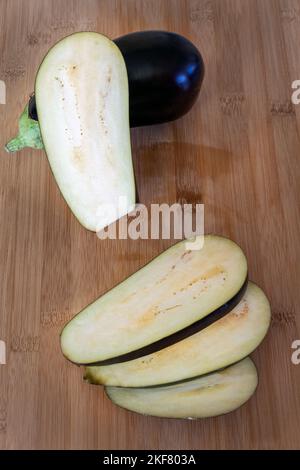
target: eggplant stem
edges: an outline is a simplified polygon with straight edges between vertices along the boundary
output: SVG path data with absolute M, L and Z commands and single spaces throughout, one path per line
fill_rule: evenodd
M 12 153 L 22 149 L 23 148 L 27 146 L 24 143 L 23 139 L 18 136 L 10 141 L 5 145 L 5 150 L 10 153 Z
M 42 149 L 44 148 L 38 122 L 30 118 L 28 114 L 28 106 L 27 104 L 19 120 L 19 132 L 17 136 L 8 142 L 5 146 L 5 150 L 10 153 L 16 152 L 26 147 L 38 149 Z

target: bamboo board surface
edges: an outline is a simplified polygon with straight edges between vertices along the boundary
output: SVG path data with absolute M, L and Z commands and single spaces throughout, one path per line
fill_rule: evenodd
M 7 105 L 0 105 L 1 144 L 0 157 L 0 286 L 0 339 L 7 343 L 7 365 L 0 365 L 0 449 L 76 448 L 85 449 L 187 449 L 300 448 L 300 367 L 291 363 L 291 343 L 300 337 L 300 256 L 299 241 L 300 227 L 299 200 L 300 108 L 291 104 L 291 82 L 300 78 L 300 2 L 295 0 L 27 0 L 0 0 L 0 77 L 7 85 Z M 140 202 L 147 203 L 184 201 L 205 203 L 205 230 L 233 238 L 242 246 L 248 257 L 250 278 L 263 288 L 271 301 L 273 320 L 267 339 L 252 356 L 258 368 L 260 380 L 257 393 L 244 407 L 226 416 L 200 421 L 167 420 L 136 415 L 115 407 L 106 398 L 102 389 L 83 383 L 81 369 L 68 363 L 60 352 L 59 333 L 65 322 L 95 298 L 121 281 L 171 244 L 168 240 L 142 240 L 102 241 L 79 225 L 65 204 L 53 179 L 44 152 L 25 150 L 21 154 L 8 155 L 2 147 L 16 133 L 17 119 L 33 89 L 37 68 L 49 47 L 63 36 L 79 30 L 94 30 L 114 38 L 129 32 L 143 29 L 164 29 L 181 33 L 193 41 L 202 52 L 206 66 L 206 74 L 199 100 L 189 114 L 174 123 L 132 130 L 132 148 Z

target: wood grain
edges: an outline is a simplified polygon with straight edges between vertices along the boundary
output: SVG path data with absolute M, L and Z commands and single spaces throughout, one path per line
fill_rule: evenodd
M 295 0 L 19 0 L 0 0 L 0 77 L 7 85 L 7 105 L 0 105 L 1 144 L 0 171 L 0 279 L 1 285 L 0 338 L 8 343 L 7 365 L 0 365 L 0 447 L 6 449 L 78 448 L 83 449 L 243 449 L 300 448 L 300 367 L 291 363 L 291 342 L 300 338 L 299 303 L 300 256 L 299 241 L 300 230 L 299 195 L 300 106 L 290 104 L 292 80 L 300 79 L 300 2 Z M 113 38 L 139 29 L 164 29 L 176 31 L 190 38 L 201 50 L 206 66 L 206 75 L 199 101 L 188 115 L 174 123 L 132 130 L 132 147 L 139 195 L 142 202 L 205 202 L 206 231 L 230 236 L 243 247 L 248 257 L 250 277 L 265 290 L 272 304 L 273 318 L 271 330 L 263 345 L 252 355 L 259 369 L 260 381 L 257 393 L 244 407 L 227 416 L 195 422 L 159 419 L 135 415 L 113 406 L 105 397 L 102 389 L 83 383 L 81 370 L 65 361 L 59 349 L 59 333 L 64 323 L 93 299 L 122 280 L 168 246 L 171 241 L 101 241 L 78 224 L 66 206 L 51 175 L 45 154 L 41 151 L 24 150 L 21 154 L 7 155 L 3 149 L 5 142 L 15 134 L 17 119 L 33 87 L 37 67 L 52 44 L 69 33 L 81 30 L 95 30 Z

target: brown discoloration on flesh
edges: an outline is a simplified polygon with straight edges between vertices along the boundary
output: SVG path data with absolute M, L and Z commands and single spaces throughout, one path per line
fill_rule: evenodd
M 141 317 L 139 317 L 135 323 L 135 328 L 139 328 L 148 324 L 152 321 L 158 316 L 173 310 L 182 306 L 182 304 L 176 304 L 176 305 L 164 308 L 161 309 L 157 306 L 152 307 L 145 312 Z
M 215 277 L 220 274 L 227 274 L 222 266 L 214 266 L 216 267 L 212 268 L 206 272 L 206 273 L 201 276 L 201 280 L 207 280 L 213 277 Z
M 192 254 L 191 253 L 191 250 L 189 250 L 185 251 L 180 257 L 180 260 L 188 261 L 188 257 L 187 259 L 188 255 Z
M 242 308 L 236 308 L 230 313 L 236 317 L 244 317 L 248 315 L 249 311 L 249 307 L 246 301 L 244 301 L 243 304 Z
M 72 159 L 74 165 L 78 170 L 82 172 L 84 170 L 86 161 L 84 153 L 81 147 L 75 147 L 73 148 Z
M 105 78 L 105 85 L 104 89 L 101 93 L 102 98 L 105 100 L 105 99 L 108 95 L 110 88 L 112 77 L 112 70 L 110 66 L 107 71 L 107 74 Z
M 144 366 L 149 364 L 153 361 L 154 357 L 153 355 L 149 356 L 148 358 L 144 359 L 141 360 L 141 364 Z
M 199 277 L 193 278 L 187 285 L 180 288 L 178 292 L 183 292 L 192 287 L 197 283 L 201 283 L 204 284 L 203 288 L 201 289 L 201 293 L 202 291 L 207 289 L 207 285 L 206 287 L 205 284 L 208 280 L 221 274 L 224 275 L 223 279 L 225 282 L 226 278 L 226 274 L 224 270 L 221 266 L 217 266 L 207 271 L 206 273 Z
M 208 392 L 210 389 L 217 390 L 215 389 L 221 390 L 225 388 L 226 386 L 225 384 L 221 383 L 222 384 L 218 383 L 215 384 L 207 385 L 194 388 L 192 390 L 188 390 L 180 393 L 179 396 L 182 397 L 187 397 L 200 396 L 198 395 L 204 392 Z
M 135 292 L 133 292 L 131 293 L 124 298 L 121 302 L 121 304 L 125 304 L 129 302 L 137 293 Z
M 162 313 L 164 313 L 177 308 L 182 306 L 182 304 L 178 304 L 164 309 L 162 309 L 156 312 L 155 315 L 156 316 Z
M 246 301 L 244 299 L 242 306 L 235 307 L 232 311 L 225 316 L 210 327 L 211 328 L 215 328 L 224 327 L 227 323 L 235 325 L 237 321 L 237 319 L 241 320 L 246 319 L 249 313 L 249 307 Z
M 162 283 L 167 280 L 167 275 L 164 276 L 157 281 L 156 281 L 155 285 L 158 285 Z
M 77 78 L 78 76 L 78 72 L 77 65 L 73 64 L 75 65 L 71 65 L 65 70 L 67 70 L 68 76 L 71 82 L 72 81 L 73 81 L 72 85 L 74 86 L 74 78 Z
M 157 306 L 154 306 L 147 310 L 146 311 L 143 315 L 138 318 L 137 319 L 134 325 L 135 328 L 137 329 L 149 324 L 149 322 L 153 321 L 159 310 Z

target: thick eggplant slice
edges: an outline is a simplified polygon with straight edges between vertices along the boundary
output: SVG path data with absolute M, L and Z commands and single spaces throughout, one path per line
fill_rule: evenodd
M 247 358 L 240 362 L 222 370 L 199 378 L 174 385 L 151 388 L 132 388 L 106 387 L 106 392 L 112 402 L 128 410 L 147 415 L 169 418 L 206 418 L 221 415 L 232 411 L 243 405 L 253 394 L 257 386 L 258 380 L 256 368 L 251 359 Z
M 90 383 L 128 387 L 144 387 L 175 382 L 209 373 L 234 363 L 249 355 L 262 341 L 268 329 L 270 321 L 270 306 L 268 300 L 262 290 L 254 284 L 249 282 L 247 289 L 240 303 L 229 313 L 224 317 L 198 333 L 165 349 L 132 361 L 106 366 L 95 366 L 86 368 L 86 378 Z
M 219 236 L 205 235 L 203 249 L 187 250 L 185 239 L 174 245 L 134 274 L 90 305 L 70 321 L 65 327 L 61 336 L 61 344 L 64 355 L 73 362 L 81 364 L 99 363 L 119 357 L 139 350 L 139 355 L 144 356 L 145 347 L 163 338 L 165 342 L 156 345 L 156 350 L 180 340 L 180 335 L 170 336 L 182 330 L 185 338 L 187 328 L 226 304 L 228 313 L 234 306 L 229 302 L 233 297 L 238 302 L 237 294 L 245 282 L 247 275 L 247 264 L 246 259 L 240 247 L 230 240 Z M 195 333 L 195 329 L 191 327 L 190 334 Z
M 76 33 L 65 38 L 58 43 L 48 52 L 39 69 L 36 80 L 35 94 L 41 132 L 44 145 L 54 176 L 67 203 L 82 225 L 93 231 L 99 231 L 103 228 L 131 210 L 135 202 L 135 188 L 130 143 L 128 101 L 128 84 L 126 68 L 123 57 L 117 46 L 107 38 L 97 33 Z

